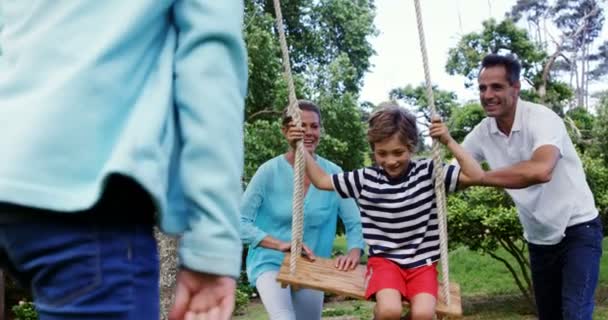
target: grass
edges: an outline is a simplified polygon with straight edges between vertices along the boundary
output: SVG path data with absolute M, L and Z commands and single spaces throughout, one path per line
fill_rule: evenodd
M 464 248 L 454 250 L 450 254 L 450 274 L 451 280 L 459 283 L 461 287 L 464 315 L 464 320 L 483 320 L 487 319 L 506 320 L 529 320 L 536 319 L 522 297 L 510 274 L 503 264 L 489 257 L 468 250 Z M 324 305 L 324 319 L 342 319 L 346 320 L 371 319 L 373 302 L 332 299 Z M 596 309 L 593 320 L 608 319 L 608 237 L 603 242 L 603 255 L 600 267 L 600 282 L 596 297 Z M 247 308 L 244 315 L 235 317 L 234 320 L 267 320 L 268 318 L 262 305 L 259 301 L 253 301 Z M 334 248 L 342 252 L 346 252 L 346 240 L 340 236 L 335 242 Z

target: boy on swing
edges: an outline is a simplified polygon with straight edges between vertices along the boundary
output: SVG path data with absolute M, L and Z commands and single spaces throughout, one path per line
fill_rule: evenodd
M 394 103 L 383 104 L 369 119 L 368 140 L 372 149 L 376 165 L 348 172 L 331 175 L 325 173 L 310 155 L 305 153 L 307 174 L 316 188 L 324 190 L 336 190 L 342 198 L 350 197 L 356 199 L 361 211 L 364 238 L 369 247 L 369 259 L 367 265 L 367 276 L 366 299 L 376 299 L 374 314 L 375 320 L 400 319 L 403 310 L 402 299 L 408 300 L 411 306 L 410 315 L 412 320 L 434 319 L 438 287 L 436 263 L 440 256 L 438 220 L 433 178 L 433 159 L 413 159 L 419 136 L 415 116 Z M 438 119 L 433 119 L 429 132 L 431 137 L 436 138 L 450 150 L 461 167 L 444 165 L 444 179 L 447 192 L 454 192 L 458 187 L 465 187 L 482 181 L 484 172 L 477 162 L 451 137 L 445 125 Z M 295 146 L 296 142 L 303 139 L 303 131 L 292 125 L 286 134 L 290 145 Z

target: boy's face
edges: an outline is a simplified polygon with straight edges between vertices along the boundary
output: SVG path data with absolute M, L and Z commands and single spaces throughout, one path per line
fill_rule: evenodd
M 407 145 L 402 143 L 397 134 L 393 134 L 391 137 L 374 144 L 374 155 L 376 163 L 384 169 L 390 177 L 395 178 L 404 174 L 408 166 L 409 161 L 411 157 L 411 152 Z

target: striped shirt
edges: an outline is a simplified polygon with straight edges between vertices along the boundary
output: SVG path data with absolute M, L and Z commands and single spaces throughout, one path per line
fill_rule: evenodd
M 433 263 L 440 258 L 438 220 L 433 177 L 433 163 L 431 159 L 411 159 L 406 174 L 398 178 L 390 178 L 381 167 L 368 167 L 349 172 L 341 173 L 332 175 L 332 180 L 335 190 L 344 198 L 350 197 L 355 198 L 360 208 L 364 238 L 369 247 L 369 256 L 386 258 L 398 264 L 403 268 L 413 268 Z M 446 191 L 452 192 L 456 189 L 460 169 L 452 165 L 444 165 L 444 179 Z

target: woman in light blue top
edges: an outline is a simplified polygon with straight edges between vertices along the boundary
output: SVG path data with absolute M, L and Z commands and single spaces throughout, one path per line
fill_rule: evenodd
M 294 150 L 290 149 L 287 153 L 271 159 L 259 167 L 246 189 L 242 205 L 241 228 L 241 238 L 249 247 L 246 264 L 249 281 L 257 287 L 258 292 L 271 320 L 312 320 L 321 318 L 323 299 L 323 292 L 308 289 L 292 290 L 288 288 L 281 288 L 276 278 L 286 251 L 290 249 L 292 222 L 293 176 Z M 319 190 L 310 184 L 307 177 L 305 181 L 304 216 L 304 251 L 308 256 L 330 257 L 336 232 L 337 218 L 341 218 L 345 226 L 349 253 L 336 259 L 336 267 L 342 270 L 354 269 L 357 265 L 364 245 L 359 211 L 354 201 L 340 198 L 336 193 Z M 299 106 L 301 110 L 302 126 L 306 132 L 303 142 L 306 150 L 312 154 L 323 169 L 333 173 L 342 172 L 337 165 L 315 154 L 321 132 L 321 118 L 319 108 L 311 102 L 300 100 Z M 291 118 L 283 116 L 283 132 L 285 133 Z

